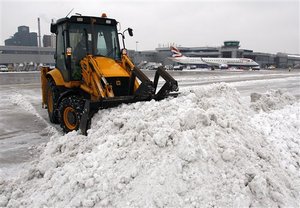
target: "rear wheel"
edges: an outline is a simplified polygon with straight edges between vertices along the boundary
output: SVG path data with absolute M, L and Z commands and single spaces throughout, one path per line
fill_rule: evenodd
M 61 101 L 59 109 L 60 115 L 60 124 L 64 131 L 65 132 L 67 133 L 71 131 L 75 130 L 75 131 L 79 129 L 79 126 L 83 110 L 84 105 L 84 101 L 78 97 L 76 96 L 72 96 L 64 98 L 62 101 Z
M 48 79 L 47 94 L 47 106 L 48 114 L 50 122 L 57 124 L 59 123 L 58 115 L 57 110 L 57 103 L 59 96 L 59 92 L 53 80 L 52 79 Z

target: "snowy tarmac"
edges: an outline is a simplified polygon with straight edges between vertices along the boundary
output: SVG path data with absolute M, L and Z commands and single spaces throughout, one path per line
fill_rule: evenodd
M 281 175 L 267 177 L 258 170 L 245 170 L 250 188 L 240 189 L 241 181 L 233 180 L 243 169 L 236 172 L 235 168 L 243 168 L 239 164 L 246 166 L 249 161 L 240 154 L 252 154 L 252 150 L 256 151 L 260 158 L 266 160 L 261 165 L 266 173 L 271 174 L 276 169 L 268 169 L 269 163 L 280 172 L 281 165 L 287 168 L 287 174 L 296 173 L 299 168 L 297 148 L 297 133 L 296 129 L 298 124 L 296 111 L 300 96 L 300 71 L 282 71 L 247 71 L 243 72 L 209 71 L 171 72 L 183 93 L 177 100 L 187 106 L 187 108 L 174 100 L 155 103 L 125 105 L 117 110 L 105 111 L 104 115 L 97 114 L 92 125 L 87 144 L 82 136 L 70 133 L 63 138 L 59 125 L 50 125 L 47 115 L 47 111 L 41 108 L 41 92 L 38 73 L 18 73 L 0 74 L 0 187 L 3 181 L 18 175 L 28 162 L 34 161 L 42 152 L 41 165 L 36 161 L 39 172 L 32 172 L 30 177 L 44 177 L 39 175 L 42 171 L 46 178 L 53 178 L 51 174 L 59 174 L 55 177 L 60 177 L 61 173 L 56 171 L 66 167 L 63 172 L 68 178 L 62 178 L 61 182 L 71 180 L 68 175 L 76 177 L 80 180 L 73 172 L 81 169 L 81 160 L 96 172 L 108 174 L 109 169 L 91 164 L 95 156 L 110 168 L 120 168 L 119 173 L 126 178 L 120 178 L 120 184 L 115 184 L 116 188 L 105 190 L 107 197 L 101 196 L 88 200 L 81 193 L 76 201 L 71 201 L 70 194 L 63 188 L 66 200 L 50 197 L 51 202 L 44 202 L 42 196 L 32 201 L 26 201 L 26 195 L 22 198 L 24 205 L 41 206 L 80 206 L 100 203 L 100 206 L 111 205 L 124 208 L 123 200 L 118 201 L 116 192 L 120 191 L 135 179 L 131 185 L 137 193 L 145 187 L 148 179 L 154 183 L 158 181 L 157 192 L 151 192 L 153 203 L 160 208 L 164 203 L 172 207 L 171 201 L 185 204 L 189 203 L 201 206 L 201 200 L 195 192 L 186 195 L 196 194 L 194 198 L 188 198 L 182 202 L 183 196 L 192 188 L 194 183 L 185 183 L 192 177 L 196 178 L 203 189 L 207 196 L 202 203 L 206 201 L 217 199 L 217 205 L 231 206 L 235 195 L 224 186 L 224 192 L 216 196 L 209 195 L 210 185 L 222 183 L 222 177 L 231 177 L 227 181 L 234 184 L 240 195 L 235 205 L 258 205 L 273 206 L 277 200 L 284 205 L 294 205 L 298 203 L 292 200 L 299 198 L 299 189 L 289 188 L 280 191 L 274 188 Z M 264 97 L 266 103 L 257 103 L 252 109 L 279 109 L 272 114 L 254 114 L 249 125 L 247 115 L 254 112 L 249 110 L 250 94 L 254 92 L 262 93 L 281 89 Z M 37 187 L 29 181 L 20 189 L 29 190 L 26 194 L 45 193 L 53 186 L 43 181 L 43 190 L 37 191 L 41 185 L 39 180 L 33 180 Z M 210 169 L 215 169 L 215 173 L 219 171 L 222 176 L 215 174 L 209 176 L 206 185 L 201 176 L 193 176 L 193 172 L 201 166 L 194 166 L 199 160 L 198 156 L 207 161 L 201 161 L 202 166 L 207 168 L 199 171 L 203 174 Z M 0 197 L 0 206 L 9 202 L 11 206 L 18 206 L 20 195 L 10 194 L 12 190 L 6 190 L 4 199 Z M 161 175 L 156 179 L 157 173 L 163 171 L 165 164 L 168 167 L 164 173 L 172 178 L 175 173 L 184 179 L 175 178 L 182 187 L 176 187 Z M 132 200 L 128 205 L 141 205 L 146 196 L 141 195 L 141 199 L 135 198 L 140 195 L 125 189 L 123 191 Z M 232 166 L 232 172 L 223 172 L 222 166 L 214 166 L 212 162 L 221 164 L 236 161 L 234 155 L 242 161 Z M 281 156 L 268 155 L 270 151 L 262 135 L 270 135 L 268 142 L 272 146 L 275 140 L 275 149 L 279 148 Z M 86 189 L 94 192 L 101 189 L 93 190 L 92 185 L 98 177 L 94 176 L 85 182 Z M 124 159 L 125 167 L 130 166 L 129 179 L 121 166 L 110 166 Z M 144 164 L 139 165 L 131 162 L 140 157 L 143 148 L 145 148 Z M 106 159 L 94 144 L 102 146 L 113 163 Z M 130 116 L 124 110 L 129 110 L 135 115 L 143 114 L 145 121 Z M 146 171 L 148 165 L 154 178 L 147 178 L 140 169 Z M 216 144 L 221 150 L 221 160 L 216 158 L 219 153 L 209 147 Z M 281 128 L 278 118 L 287 119 L 290 115 L 290 120 Z M 253 138 L 262 150 L 256 150 L 257 146 L 249 140 L 253 135 L 260 136 Z M 162 117 L 153 123 L 153 116 L 163 113 L 166 119 Z M 107 184 L 118 176 L 107 175 Z M 267 191 L 272 185 L 275 191 L 270 197 Z M 153 157 L 156 153 L 167 158 L 161 162 L 157 156 Z M 178 188 L 182 189 L 177 196 L 167 194 L 167 192 L 173 194 Z M 178 167 L 173 165 L 169 166 L 168 161 L 176 160 Z M 226 81 L 230 85 L 210 85 Z M 297 102 L 284 93 L 286 92 L 296 97 Z M 196 140 L 190 140 L 190 135 L 199 135 Z M 241 128 L 239 121 L 246 123 L 245 129 Z M 107 119 L 106 124 L 102 129 L 102 119 Z M 126 151 L 133 153 L 127 156 L 133 160 L 126 159 Z M 65 187 L 75 188 L 73 182 Z M 166 186 L 165 192 L 159 189 L 160 186 Z M 121 117 L 111 120 L 113 114 Z M 253 164 L 259 161 L 251 156 Z M 283 191 L 289 191 L 290 196 L 284 195 Z M 238 149 L 238 145 L 247 145 L 242 149 Z M 147 72 L 150 77 L 154 74 L 151 70 Z M 103 134 L 112 140 L 102 139 Z M 165 198 L 158 197 L 160 190 Z M 299 180 L 298 174 L 294 174 L 295 180 Z M 130 139 L 137 138 L 136 144 Z M 268 122 L 274 122 L 277 126 L 273 126 Z M 77 160 L 71 159 L 78 154 Z M 114 150 L 118 154 L 109 154 Z M 117 132 L 124 131 L 124 136 Z M 278 144 L 286 141 L 287 145 Z M 267 184 L 260 188 L 260 183 Z M 103 191 L 107 185 L 102 184 Z M 79 154 L 79 150 L 87 153 Z M 287 108 L 290 102 L 293 106 Z M 56 133 L 55 138 L 49 138 Z M 152 149 L 152 139 L 155 145 Z M 281 161 L 279 168 L 277 160 Z M 170 152 L 164 155 L 165 150 Z M 136 178 L 139 174 L 144 176 Z M 216 155 L 210 160 L 211 155 Z M 179 167 L 182 172 L 177 172 Z M 199 86 L 205 87 L 199 90 Z M 191 146 L 191 142 L 197 146 Z M 50 154 L 53 159 L 49 160 Z M 156 107 L 159 111 L 155 112 Z
M 31 151 L 32 146 L 49 141 L 49 127 L 53 126 L 57 131 L 61 131 L 59 125 L 50 124 L 48 118 L 47 111 L 41 108 L 41 91 L 39 81 L 39 72 L 25 72 L 23 73 L 0 73 L 0 94 L 1 98 L 0 107 L 0 175 L 4 168 L 28 161 L 34 156 L 34 151 Z M 235 71 L 231 72 L 225 71 L 197 71 L 171 71 L 172 76 L 179 82 L 179 89 L 188 88 L 194 86 L 205 85 L 222 82 L 231 83 L 246 99 L 250 99 L 250 93 L 255 92 L 264 93 L 271 89 L 275 90 L 282 89 L 291 93 L 298 98 L 300 97 L 300 71 L 294 71 L 290 72 L 282 70 L 278 71 Z M 154 71 L 144 71 L 148 76 L 153 79 Z

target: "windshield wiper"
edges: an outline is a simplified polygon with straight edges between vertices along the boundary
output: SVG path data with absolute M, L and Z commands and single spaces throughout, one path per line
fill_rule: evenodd
M 107 54 L 107 57 L 111 57 L 111 54 L 115 55 L 113 57 L 114 60 L 116 58 L 117 48 L 118 47 L 116 47 L 112 48 Z

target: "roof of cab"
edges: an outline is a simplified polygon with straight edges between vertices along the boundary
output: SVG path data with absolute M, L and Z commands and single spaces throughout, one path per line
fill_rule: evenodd
M 58 21 L 54 24 L 62 24 L 66 22 L 75 23 L 79 23 L 92 24 L 90 23 L 97 24 L 101 24 L 108 25 L 106 24 L 112 25 L 116 25 L 117 23 L 118 22 L 114 19 L 108 18 L 97 17 L 89 16 L 70 16 L 72 17 L 67 17 L 56 20 Z

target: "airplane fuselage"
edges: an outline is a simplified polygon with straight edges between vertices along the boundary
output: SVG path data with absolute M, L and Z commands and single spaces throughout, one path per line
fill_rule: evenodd
M 184 56 L 180 57 L 174 57 L 170 59 L 178 63 L 186 65 L 201 65 L 216 66 L 218 67 L 222 65 L 226 65 L 229 67 L 257 67 L 260 65 L 251 59 L 243 58 L 212 58 L 192 57 L 187 57 Z

